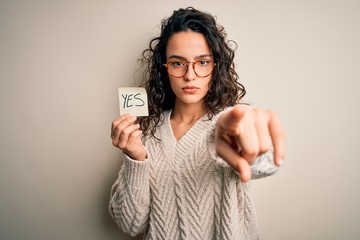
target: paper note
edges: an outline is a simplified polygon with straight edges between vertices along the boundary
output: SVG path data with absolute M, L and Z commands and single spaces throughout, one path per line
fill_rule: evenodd
M 120 113 L 121 115 L 127 113 L 128 113 L 135 116 L 148 116 L 148 104 L 146 91 L 144 88 L 134 87 L 126 87 L 124 88 L 118 88 L 119 97 Z

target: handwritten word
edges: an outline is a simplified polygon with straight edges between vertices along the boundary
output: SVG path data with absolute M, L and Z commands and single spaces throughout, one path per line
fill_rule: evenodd
M 141 94 L 139 93 L 135 94 L 121 94 L 121 95 L 124 100 L 123 104 L 123 108 L 129 108 L 134 106 L 139 107 L 144 106 L 145 104 L 143 100 L 143 99 L 140 98 L 141 96 Z M 139 96 L 140 94 L 140 97 Z

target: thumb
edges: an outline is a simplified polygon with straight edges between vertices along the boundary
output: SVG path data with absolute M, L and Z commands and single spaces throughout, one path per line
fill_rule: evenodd
M 216 150 L 219 157 L 220 157 L 228 163 L 233 169 L 239 173 L 241 181 L 246 182 L 250 180 L 251 178 L 251 168 L 247 160 L 240 155 L 230 146 L 223 139 L 219 138 L 217 138 L 216 145 Z

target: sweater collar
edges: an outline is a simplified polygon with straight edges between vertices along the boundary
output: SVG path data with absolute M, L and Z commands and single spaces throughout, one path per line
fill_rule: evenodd
M 193 143 L 200 138 L 201 135 L 208 131 L 211 125 L 212 121 L 208 119 L 207 114 L 204 114 L 201 118 L 197 120 L 191 128 L 177 141 L 175 137 L 171 126 L 170 119 L 171 114 L 173 110 L 168 110 L 164 112 L 164 121 L 160 128 L 161 139 L 161 143 L 166 150 L 166 151 L 169 156 L 169 158 L 173 159 L 175 153 L 176 145 L 184 143 L 188 145 Z

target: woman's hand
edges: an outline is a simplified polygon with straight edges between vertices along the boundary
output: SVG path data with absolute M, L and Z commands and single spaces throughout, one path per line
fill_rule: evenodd
M 284 135 L 278 116 L 273 112 L 264 110 L 251 108 L 246 105 L 237 105 L 229 111 L 222 114 L 217 122 L 216 131 L 216 148 L 217 154 L 239 173 L 241 180 L 245 182 L 251 179 L 251 170 L 250 166 L 257 157 L 262 154 L 273 148 L 274 150 L 274 160 L 276 165 L 280 166 L 284 160 Z
M 143 160 L 147 157 L 147 153 L 142 143 L 141 138 L 142 132 L 139 124 L 135 124 L 136 117 L 129 114 L 124 114 L 119 117 L 112 122 L 111 132 L 112 144 L 116 147 L 120 149 L 130 157 L 136 160 Z

